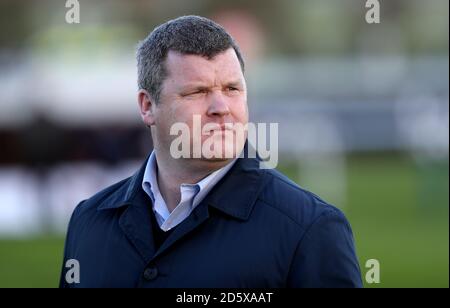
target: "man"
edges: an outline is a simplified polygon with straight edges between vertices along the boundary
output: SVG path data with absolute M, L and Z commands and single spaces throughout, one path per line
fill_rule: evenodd
M 72 268 L 63 266 L 60 285 L 64 287 L 244 287 L 251 288 L 274 287 L 361 287 L 361 279 L 350 226 L 342 213 L 313 194 L 302 189 L 275 170 L 261 169 L 258 158 L 238 157 L 250 146 L 238 138 L 231 126 L 248 123 L 247 93 L 244 75 L 244 61 L 236 43 L 224 29 L 210 20 L 196 16 L 184 16 L 160 25 L 141 43 L 137 53 L 139 90 L 138 99 L 142 119 L 151 129 L 155 149 L 136 174 L 100 192 L 79 204 L 72 215 L 66 241 L 64 263 L 68 260 L 76 260 L 79 277 L 74 283 Z M 173 143 L 178 136 L 173 134 L 172 127 L 181 122 L 193 133 L 187 137 L 190 154 L 201 149 L 199 156 L 175 157 Z M 222 146 L 211 156 L 205 154 L 202 147 L 209 137 Z M 195 142 L 195 116 L 200 118 L 202 128 L 200 141 Z M 217 128 L 203 129 L 212 123 Z M 234 148 L 225 147 L 231 141 Z

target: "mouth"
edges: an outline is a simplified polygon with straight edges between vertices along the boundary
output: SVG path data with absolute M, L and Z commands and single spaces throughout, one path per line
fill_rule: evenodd
M 214 128 L 207 127 L 207 128 L 203 130 L 203 132 L 208 134 L 213 133 L 223 133 L 226 131 L 233 131 L 233 124 L 231 123 L 224 123 L 222 124 L 218 124 L 214 126 Z

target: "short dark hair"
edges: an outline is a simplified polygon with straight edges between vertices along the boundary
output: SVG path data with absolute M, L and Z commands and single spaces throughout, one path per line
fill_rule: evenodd
M 164 66 L 164 62 L 170 50 L 178 52 L 182 54 L 190 54 L 203 56 L 209 59 L 233 47 L 241 66 L 242 72 L 244 72 L 244 61 L 239 48 L 237 44 L 224 28 L 211 20 L 200 16 L 183 16 L 178 18 L 168 21 L 155 28 L 144 40 L 139 43 L 137 50 L 138 85 L 140 89 L 147 90 L 158 103 L 163 81 L 167 76 L 167 72 Z

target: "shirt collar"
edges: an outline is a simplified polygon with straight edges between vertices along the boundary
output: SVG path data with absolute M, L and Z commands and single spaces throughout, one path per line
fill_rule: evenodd
M 180 191 L 182 200 L 187 199 L 192 199 L 192 208 L 195 208 L 206 196 L 211 190 L 232 167 L 237 159 L 234 159 L 225 166 L 213 172 L 195 184 L 181 184 Z M 170 215 L 169 211 L 159 189 L 157 178 L 158 169 L 155 151 L 152 151 L 146 165 L 143 177 L 142 186 L 143 190 L 149 195 L 152 200 L 153 206 L 153 210 L 165 219 Z
M 159 187 L 157 183 L 157 171 L 156 156 L 154 151 L 152 151 L 146 165 L 143 177 L 142 186 L 143 190 L 149 195 L 153 202 L 155 202 L 155 195 L 160 194 L 159 189 Z

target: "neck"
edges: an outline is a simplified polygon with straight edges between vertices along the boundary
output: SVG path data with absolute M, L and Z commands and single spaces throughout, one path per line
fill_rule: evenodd
M 159 189 L 169 211 L 172 212 L 180 202 L 181 198 L 180 186 L 184 183 L 187 184 L 195 184 L 210 174 L 226 165 L 230 161 L 203 162 L 199 160 L 189 159 L 174 159 L 157 151 L 155 151 L 158 170 L 157 177 Z

